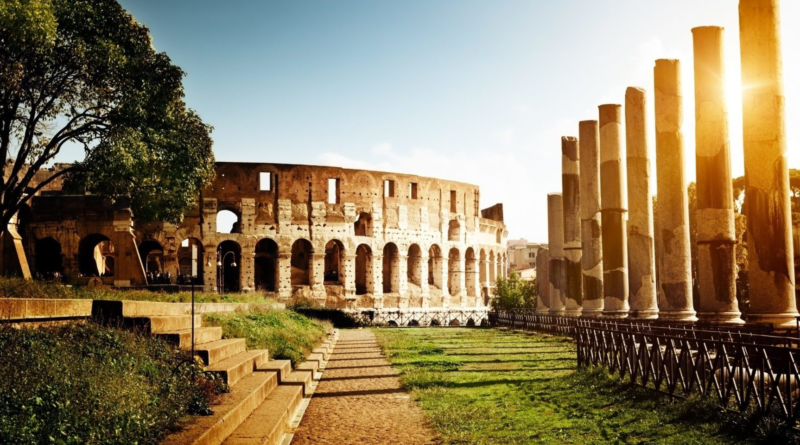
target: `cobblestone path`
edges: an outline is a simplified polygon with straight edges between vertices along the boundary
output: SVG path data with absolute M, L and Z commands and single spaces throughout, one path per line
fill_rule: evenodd
M 366 330 L 343 330 L 299 427 L 294 434 L 292 445 L 315 444 L 437 444 L 436 435 L 428 425 L 421 409 L 401 387 L 397 372 L 382 354 L 372 331 Z

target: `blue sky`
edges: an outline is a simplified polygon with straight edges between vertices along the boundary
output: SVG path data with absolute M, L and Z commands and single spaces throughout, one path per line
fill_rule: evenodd
M 546 241 L 546 193 L 560 190 L 560 136 L 577 134 L 579 120 L 597 119 L 597 104 L 622 103 L 626 86 L 640 86 L 652 92 L 652 66 L 657 57 L 681 58 L 683 65 L 688 169 L 693 174 L 692 26 L 715 25 L 726 27 L 728 74 L 734 86 L 739 80 L 737 0 L 525 0 L 344 0 L 298 1 L 120 0 L 124 7 L 150 28 L 156 50 L 165 51 L 185 72 L 186 101 L 214 128 L 215 153 L 218 160 L 321 164 L 395 171 L 463 181 L 480 185 L 483 208 L 503 201 L 510 237 Z M 783 0 L 785 79 L 800 79 L 800 0 Z M 792 166 L 800 165 L 800 85 L 786 81 L 790 156 Z M 730 100 L 734 175 L 742 174 L 740 97 Z

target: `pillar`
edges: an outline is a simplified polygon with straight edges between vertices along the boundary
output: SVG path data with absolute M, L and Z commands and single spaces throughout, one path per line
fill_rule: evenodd
M 407 249 L 404 251 L 398 250 L 398 255 L 399 261 L 396 267 L 398 267 L 398 290 L 399 298 L 398 307 L 403 308 L 408 308 L 409 299 L 408 284 L 408 258 Z
M 422 255 L 420 259 L 421 263 L 420 267 L 421 271 L 420 281 L 421 295 L 422 299 L 421 306 L 423 308 L 428 308 L 430 303 L 430 286 L 428 280 L 429 271 L 428 268 L 428 262 L 429 258 L 427 250 L 423 250 L 420 255 Z
M 373 307 L 376 309 L 383 309 L 383 276 L 382 272 L 383 268 L 383 255 L 373 253 L 372 258 L 372 285 Z
M 652 193 L 650 182 L 651 170 L 649 155 L 646 120 L 646 92 L 640 88 L 631 87 L 626 90 L 625 118 L 626 124 L 626 138 L 628 211 L 627 234 L 628 238 L 629 292 L 630 318 L 640 320 L 658 318 L 658 308 L 656 288 L 655 257 Z
M 586 317 L 597 318 L 601 316 L 603 308 L 603 268 L 600 193 L 600 155 L 598 146 L 599 136 L 598 121 L 581 121 L 579 125 L 580 191 L 580 204 L 582 252 L 581 263 L 583 283 L 583 306 L 582 316 Z
M 574 137 L 562 137 L 562 193 L 564 242 L 565 316 L 581 317 L 583 299 L 581 261 L 582 254 L 580 213 L 579 144 L 578 139 Z
M 538 299 L 536 313 L 545 315 L 549 313 L 549 262 L 550 258 L 548 249 L 544 248 L 539 250 L 536 260 L 538 295 Z
M 734 219 L 727 103 L 724 95 L 725 75 L 723 44 L 723 27 L 699 27 L 693 29 L 696 139 L 697 234 L 699 298 L 697 317 L 702 322 L 725 324 L 743 324 L 736 297 L 736 272 L 735 251 L 736 239 Z
M 563 207 L 562 196 L 559 192 L 558 194 L 548 194 L 548 240 L 550 256 L 549 263 L 549 313 L 555 315 L 564 315 L 565 308 L 564 291 L 564 255 L 563 242 L 564 238 L 563 221 Z
M 742 90 L 743 110 L 743 135 L 745 174 L 745 200 L 747 219 L 747 244 L 751 303 L 748 321 L 773 324 L 782 327 L 794 326 L 797 311 L 794 290 L 792 233 L 786 137 L 785 104 L 783 81 L 783 68 L 781 50 L 779 0 L 739 0 L 739 13 L 742 84 L 748 87 Z
M 629 296 L 626 223 L 627 217 L 627 205 L 623 158 L 621 105 L 608 104 L 599 106 L 599 113 L 601 200 L 601 213 L 603 264 L 603 277 L 604 299 L 602 316 L 608 318 L 627 318 L 629 310 Z
M 324 283 L 325 253 L 317 253 L 315 252 L 311 254 L 311 262 L 309 265 L 311 269 L 310 278 L 310 285 L 313 298 L 320 307 L 325 307 L 325 302 L 327 294 Z
M 346 307 L 349 308 L 355 307 L 357 298 L 356 293 L 355 277 L 356 273 L 356 254 L 345 254 L 345 264 L 344 289 L 345 293 L 344 297 L 346 302 Z
M 693 306 L 692 293 L 691 262 L 687 186 L 684 171 L 684 152 L 682 126 L 683 120 L 682 97 L 680 77 L 680 61 L 672 59 L 657 59 L 654 70 L 657 180 L 657 194 L 659 242 L 658 257 L 659 280 L 658 285 L 659 318 L 668 321 L 692 322 L 697 320 Z
M 278 256 L 278 277 L 277 281 L 278 295 L 278 301 L 284 303 L 288 303 L 292 297 L 291 274 L 291 252 L 281 252 Z M 211 268 L 212 274 L 208 275 L 209 270 L 204 270 L 204 279 L 207 279 L 212 275 L 216 278 L 216 266 Z

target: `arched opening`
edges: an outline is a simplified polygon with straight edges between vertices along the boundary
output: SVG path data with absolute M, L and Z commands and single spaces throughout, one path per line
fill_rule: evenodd
M 148 239 L 141 242 L 138 248 L 140 257 L 144 267 L 148 284 L 168 284 L 170 281 L 168 276 L 164 273 L 164 250 L 162 245 L 158 242 L 152 239 Z
M 480 262 L 479 267 L 479 277 L 480 285 L 483 286 L 487 279 L 487 261 L 485 249 L 481 249 L 479 258 Z
M 460 261 L 460 253 L 458 249 L 453 248 L 449 251 L 448 260 L 448 287 L 449 295 L 454 296 L 459 296 L 461 289 L 461 273 L 462 273 Z
M 434 286 L 437 288 L 442 289 L 443 285 L 442 280 L 442 255 L 440 247 L 434 244 L 429 250 L 428 269 L 428 284 Z
M 456 220 L 449 220 L 448 236 L 448 240 L 452 242 L 456 242 L 460 241 L 460 223 Z
M 109 238 L 101 234 L 91 234 L 83 238 L 79 244 L 79 274 L 82 276 L 92 277 L 103 276 L 113 276 L 114 272 L 114 262 L 115 248 Z
M 430 326 L 432 327 L 436 326 L 440 326 L 440 323 L 438 319 L 435 318 L 430 321 Z
M 399 252 L 397 246 L 393 243 L 388 243 L 384 246 L 383 253 L 383 293 L 395 293 L 399 291 Z
M 460 326 L 460 322 L 458 319 L 454 319 L 450 321 L 449 326 L 456 327 Z
M 225 209 L 218 211 L 216 221 L 217 229 L 217 233 L 241 233 L 241 223 L 239 215 L 230 210 Z
M 291 263 L 291 286 L 310 285 L 311 261 L 311 256 L 313 252 L 313 248 L 310 242 L 304 239 L 298 239 L 292 244 Z
M 355 236 L 364 236 L 371 237 L 373 236 L 372 223 L 372 218 L 370 214 L 365 212 L 361 212 L 358 217 L 354 224 L 354 232 Z
M 422 256 L 420 247 L 416 244 L 412 244 L 409 248 L 407 262 L 407 279 L 409 284 L 413 284 L 417 286 L 421 286 L 422 274 Z
M 271 292 L 277 291 L 277 287 L 278 277 L 277 273 L 278 255 L 278 245 L 274 240 L 266 238 L 259 241 L 255 246 L 254 269 L 255 274 L 254 279 L 256 290 Z
M 496 278 L 495 274 L 496 274 L 495 256 L 493 251 L 490 251 L 489 254 L 489 283 L 490 285 L 494 285 Z
M 407 326 L 411 327 L 415 327 L 419 326 L 419 324 L 418 320 L 410 320 L 407 324 Z
M 228 240 L 220 243 L 217 250 L 218 258 L 217 267 L 218 289 L 223 292 L 240 292 L 241 248 L 235 241 Z
M 470 247 L 466 250 L 465 257 L 465 273 L 466 293 L 468 297 L 475 297 L 477 294 L 476 284 L 477 264 L 474 249 Z
M 360 244 L 356 250 L 356 264 L 355 277 L 356 295 L 363 295 L 373 291 L 372 286 L 371 272 L 372 270 L 372 256 L 371 249 L 366 244 Z
M 335 239 L 328 242 L 325 247 L 325 257 L 324 280 L 325 284 L 331 284 L 336 285 L 343 284 L 345 272 L 344 265 L 344 258 L 345 254 L 344 250 L 344 246 L 341 241 Z
M 497 229 L 496 234 L 496 242 L 497 244 L 501 244 L 502 240 L 502 229 Z
M 467 321 L 466 326 L 469 327 L 475 327 L 476 325 L 476 324 L 473 318 L 469 318 Z
M 393 320 L 389 320 L 387 323 L 388 326 L 393 327 L 398 327 L 398 326 L 397 322 Z
M 179 268 L 179 275 L 177 278 L 177 284 L 184 285 L 192 284 L 193 264 L 196 264 L 196 276 L 193 283 L 203 285 L 204 249 L 203 244 L 197 238 L 187 238 L 182 241 L 177 253 Z
M 40 279 L 55 280 L 60 280 L 63 275 L 63 264 L 61 244 L 52 237 L 47 237 L 36 241 L 34 249 L 35 263 L 35 269 L 36 277 Z

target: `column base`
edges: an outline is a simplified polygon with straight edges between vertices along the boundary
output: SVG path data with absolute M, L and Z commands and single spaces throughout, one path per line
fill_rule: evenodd
M 628 318 L 629 314 L 629 310 L 602 310 L 602 318 L 607 319 L 624 319 Z
M 537 308 L 535 312 L 536 315 L 549 315 L 549 308 L 545 308 L 547 307 L 543 308 Z
M 568 317 L 572 317 L 576 318 L 581 317 L 582 313 L 582 308 L 579 308 L 575 309 L 565 309 L 563 313 L 564 316 Z
M 796 328 L 797 324 L 796 318 L 799 314 L 796 312 L 789 313 L 752 313 L 748 314 L 747 321 L 748 323 L 771 324 L 776 328 Z
M 564 309 L 559 309 L 561 310 L 550 310 L 548 313 L 549 315 L 554 316 L 563 317 L 565 313 Z
M 694 310 L 689 311 L 660 311 L 658 320 L 662 322 L 696 322 L 698 319 Z
M 628 318 L 632 320 L 655 320 L 659 318 L 659 309 L 650 309 L 648 310 L 630 310 Z
M 696 312 L 700 323 L 716 325 L 742 325 L 746 323 L 741 318 L 741 313 L 737 311 L 733 311 L 729 312 Z
M 598 319 L 602 317 L 603 313 L 602 314 L 602 309 L 587 309 L 585 307 L 581 314 L 581 318 L 588 319 Z

